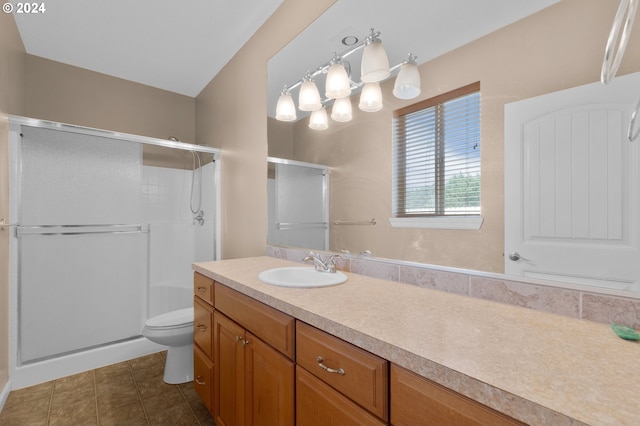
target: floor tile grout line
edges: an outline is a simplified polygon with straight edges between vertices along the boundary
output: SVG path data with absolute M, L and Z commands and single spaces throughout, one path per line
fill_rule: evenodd
M 184 394 L 181 387 L 177 385 L 176 386 L 179 392 L 182 397 L 184 402 L 187 406 L 192 414 L 194 418 L 200 426 L 201 426 L 201 424 L 200 420 L 193 409 L 191 405 Z
M 92 371 L 93 382 L 94 398 L 95 407 L 96 419 L 97 425 L 100 425 L 100 415 L 98 405 L 97 390 L 97 386 L 96 371 L 94 368 Z
M 54 380 L 52 381 L 51 382 L 51 387 L 48 406 L 47 417 L 46 421 L 47 425 L 49 425 L 51 420 L 51 416 L 53 397 L 55 389 L 55 380 Z
M 138 385 L 138 383 L 135 377 L 135 374 L 133 374 L 133 366 L 131 362 L 131 360 L 130 359 L 127 363 L 129 374 L 131 374 L 131 376 L 133 380 L 136 387 L 136 391 L 138 395 L 139 401 L 141 405 L 148 426 L 151 424 L 146 410 L 143 401 L 142 394 Z

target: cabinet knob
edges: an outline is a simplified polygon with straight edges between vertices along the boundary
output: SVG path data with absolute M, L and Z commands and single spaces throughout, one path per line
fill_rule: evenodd
M 249 343 L 249 341 L 244 339 L 242 336 L 235 336 L 236 340 L 236 343 L 240 343 L 244 346 L 247 346 Z
M 195 379 L 195 382 L 199 385 L 206 385 L 206 382 L 202 380 L 201 376 L 197 376 Z
M 318 364 L 318 366 L 324 370 L 329 373 L 336 373 L 341 375 L 345 375 L 346 374 L 345 370 L 341 368 L 335 369 L 329 367 L 323 364 L 323 360 L 324 361 L 322 356 L 317 356 L 316 360 Z
M 206 293 L 207 289 L 206 287 L 197 287 L 197 291 L 200 292 L 204 293 L 205 291 Z
M 207 328 L 206 326 L 202 324 L 198 324 L 196 327 L 197 330 L 201 332 L 206 332 Z

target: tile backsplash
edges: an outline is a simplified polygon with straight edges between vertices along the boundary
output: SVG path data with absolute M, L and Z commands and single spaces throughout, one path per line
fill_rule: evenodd
M 540 280 L 519 279 L 498 274 L 459 270 L 451 268 L 371 257 L 342 256 L 335 261 L 339 270 L 405 283 L 431 289 L 459 294 L 533 309 L 595 322 L 622 324 L 631 327 L 640 328 L 640 298 L 619 296 L 599 293 L 577 288 L 562 288 Z M 309 250 L 272 246 L 267 246 L 265 255 L 297 262 L 302 262 Z

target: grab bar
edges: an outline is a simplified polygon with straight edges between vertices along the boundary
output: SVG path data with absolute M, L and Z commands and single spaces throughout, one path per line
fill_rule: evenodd
M 36 235 L 40 236 L 63 235 L 103 234 L 128 233 L 142 233 L 149 232 L 149 224 L 111 224 L 109 225 L 47 225 L 25 226 L 17 226 L 17 236 L 25 236 Z
M 376 225 L 377 223 L 374 217 L 373 219 L 372 219 L 368 221 L 349 221 L 337 220 L 332 223 L 335 225 Z
M 293 222 L 287 223 L 281 222 L 277 222 L 276 225 L 278 230 L 291 230 L 300 229 L 321 228 L 326 229 L 328 225 L 327 222 Z
M 638 0 L 621 0 L 606 45 L 604 58 L 601 71 L 601 82 L 605 84 L 609 83 L 615 76 L 622 60 L 630 35 L 636 12 Z M 614 56 L 614 50 L 619 39 L 619 43 Z M 622 35 L 619 34 L 622 27 Z
M 635 124 L 637 115 L 640 108 L 640 99 L 638 99 L 638 100 L 635 107 L 633 112 L 632 113 L 628 129 L 627 137 L 630 142 L 634 142 L 638 137 L 640 134 L 640 130 L 639 132 L 636 128 L 635 130 Z
M 13 224 L 7 223 L 6 219 L 4 218 L 0 218 L 0 230 L 5 230 L 5 228 L 16 226 L 18 226 L 18 224 Z

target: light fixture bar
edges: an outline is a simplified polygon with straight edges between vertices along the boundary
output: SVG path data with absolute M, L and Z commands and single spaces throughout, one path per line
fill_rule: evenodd
M 315 71 L 309 73 L 310 77 L 314 78 L 320 74 L 326 73 L 328 69 L 332 64 L 336 57 L 341 60 L 346 58 L 362 48 L 373 39 L 379 37 L 381 33 L 379 31 L 377 32 L 372 29 L 370 35 L 365 39 L 356 44 L 350 48 L 344 51 L 339 54 L 335 54 L 333 59 L 317 67 Z M 292 84 L 285 86 L 285 90 L 290 91 L 300 86 L 306 79 L 302 78 Z M 357 82 L 352 82 L 352 87 Z M 399 64 L 398 67 L 401 65 L 403 64 Z

